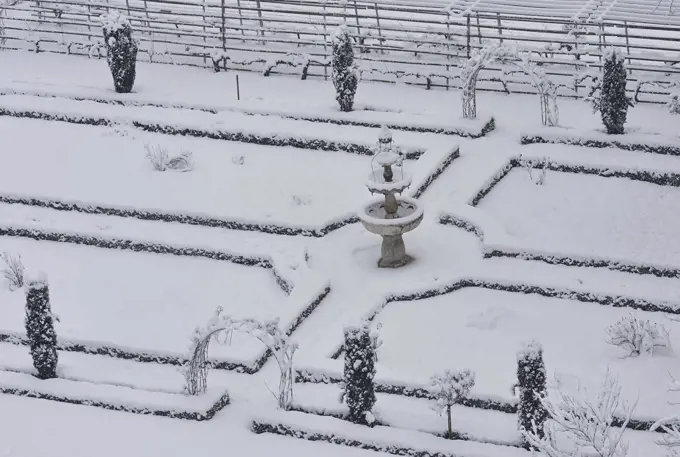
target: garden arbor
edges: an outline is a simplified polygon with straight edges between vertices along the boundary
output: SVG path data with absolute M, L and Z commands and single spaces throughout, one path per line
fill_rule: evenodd
M 475 119 L 477 114 L 476 99 L 476 89 L 477 81 L 480 71 L 495 62 L 501 62 L 512 65 L 516 70 L 503 70 L 504 75 L 517 72 L 526 74 L 529 78 L 529 82 L 536 90 L 539 96 L 541 109 L 542 125 L 555 126 L 559 121 L 559 112 L 557 104 L 557 90 L 559 86 L 549 79 L 543 70 L 530 60 L 531 52 L 520 53 L 514 48 L 502 45 L 493 44 L 474 51 L 469 59 L 462 68 L 461 73 L 463 115 L 464 119 Z
M 277 361 L 280 371 L 280 378 L 278 394 L 278 406 L 286 411 L 292 405 L 293 395 L 293 357 L 298 345 L 290 341 L 278 324 L 278 320 L 263 322 L 252 319 L 236 319 L 222 314 L 223 309 L 218 307 L 215 314 L 204 328 L 196 328 L 191 345 L 191 356 L 188 364 L 184 369 L 187 393 L 191 395 L 197 395 L 206 391 L 207 386 L 208 364 L 208 351 L 211 340 L 222 335 L 225 342 L 230 341 L 232 333 L 235 331 L 247 334 L 257 338 L 265 345 Z

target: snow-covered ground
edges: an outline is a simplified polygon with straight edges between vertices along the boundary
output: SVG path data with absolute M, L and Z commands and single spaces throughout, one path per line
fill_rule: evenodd
M 185 356 L 193 328 L 205 324 L 218 304 L 234 317 L 279 318 L 288 329 L 328 282 L 332 290 L 290 336 L 299 346 L 295 360 L 299 367 L 340 372 L 343 361 L 329 359 L 342 340 L 342 328 L 376 312 L 383 342 L 379 355 L 378 378 L 418 386 L 426 384 L 431 373 L 466 367 L 477 372 L 476 396 L 512 402 L 516 351 L 522 341 L 534 338 L 543 343 L 551 387 L 597 386 L 607 368 L 619 376 L 626 400 L 640 399 L 634 417 L 651 420 L 677 411 L 675 394 L 666 390 L 670 375 L 678 376 L 678 355 L 673 351 L 631 358 L 605 342 L 604 328 L 631 310 L 565 299 L 470 288 L 422 300 L 384 303 L 389 296 L 439 290 L 465 279 L 544 288 L 680 307 L 680 283 L 674 279 L 513 259 L 485 258 L 479 236 L 438 222 L 441 213 L 459 214 L 481 222 L 483 231 L 516 248 L 636 262 L 680 266 L 674 215 L 680 197 L 674 188 L 618 179 L 548 171 L 545 186 L 535 186 L 521 169 L 512 170 L 474 209 L 469 202 L 512 157 L 546 157 L 559 163 L 679 173 L 679 158 L 618 150 L 552 145 L 519 145 L 520 133 L 539 127 L 538 100 L 533 96 L 478 94 L 479 111 L 496 117 L 497 130 L 480 139 L 395 131 L 395 142 L 408 149 L 425 151 L 421 157 L 403 164 L 421 184 L 458 144 L 461 153 L 419 198 L 425 208 L 425 220 L 404 242 L 415 262 L 398 271 L 377 270 L 381 241 L 356 222 L 321 237 L 287 236 L 52 209 L 24 204 L 0 203 L 0 229 L 32 229 L 46 233 L 141 241 L 188 249 L 202 249 L 267 260 L 274 268 L 240 265 L 224 261 L 1 236 L 0 252 L 20 253 L 29 272 L 44 271 L 48 276 L 53 311 L 60 316 L 56 333 L 65 342 L 88 342 L 153 353 Z M 132 120 L 208 130 L 226 129 L 370 145 L 378 138 L 379 129 L 290 119 L 297 116 L 349 121 L 479 129 L 480 123 L 460 120 L 460 93 L 361 83 L 355 113 L 338 112 L 331 83 L 241 73 L 241 101 L 236 100 L 232 74 L 140 63 L 134 94 L 114 94 L 105 62 L 65 56 L 0 53 L 0 94 L 0 108 L 106 118 L 113 126 L 72 125 L 64 122 L 0 117 L 0 195 L 60 202 L 295 226 L 319 226 L 355 213 L 370 196 L 363 184 L 371 170 L 371 158 L 342 151 L 305 150 L 144 132 L 128 124 Z M 195 401 L 180 394 L 184 379 L 174 366 L 60 351 L 59 381 L 33 380 L 28 348 L 0 342 L 0 388 L 21 387 L 55 395 L 141 407 L 203 411 L 227 389 L 231 402 L 210 421 L 197 423 L 0 394 L 0 456 L 33 457 L 53 455 L 117 457 L 243 454 L 249 456 L 371 456 L 376 452 L 251 432 L 253 419 L 354 440 L 467 456 L 492 457 L 530 456 L 525 451 L 507 445 L 517 442 L 516 418 L 511 414 L 465 407 L 454 409 L 454 427 L 474 441 L 448 441 L 436 436 L 446 426 L 427 400 L 380 394 L 375 412 L 383 425 L 372 430 L 336 418 L 277 410 L 274 396 L 279 370 L 272 359 L 254 376 L 211 369 L 208 393 Z M 629 128 L 675 138 L 678 123 L 663 106 L 639 105 L 629 112 Z M 309 410 L 343 414 L 336 385 L 298 384 L 294 404 Z M 196 168 L 189 173 L 154 172 L 144 157 L 146 143 L 166 146 L 171 154 L 192 150 Z M 0 285 L 0 331 L 23 334 L 23 292 L 10 290 Z M 597 130 L 600 121 L 582 101 L 560 100 L 561 122 L 572 133 Z M 255 338 L 236 334 L 231 345 L 211 345 L 210 356 L 250 360 L 266 348 Z M 630 457 L 661 457 L 657 434 L 630 431 Z M 677 324 L 663 314 L 635 310 L 635 314 L 666 325 L 677 348 Z M 288 296 L 277 283 L 274 272 L 293 288 Z

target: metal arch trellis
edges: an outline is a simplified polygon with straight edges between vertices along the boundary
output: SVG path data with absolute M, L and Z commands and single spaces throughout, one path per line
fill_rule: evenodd
M 293 358 L 298 345 L 290 341 L 286 334 L 280 329 L 278 320 L 263 322 L 252 319 L 235 319 L 222 313 L 224 308 L 218 307 L 215 314 L 204 328 L 196 328 L 192 340 L 189 363 L 183 368 L 186 384 L 185 388 L 188 394 L 195 395 L 205 392 L 207 388 L 208 364 L 208 353 L 210 341 L 222 333 L 225 337 L 225 342 L 230 340 L 231 334 L 235 331 L 253 336 L 260 340 L 269 350 L 277 361 L 280 372 L 280 379 L 277 399 L 279 407 L 286 410 L 292 405 L 293 397 Z

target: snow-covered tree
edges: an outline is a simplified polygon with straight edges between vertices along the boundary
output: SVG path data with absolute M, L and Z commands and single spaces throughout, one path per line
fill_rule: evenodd
M 358 78 L 356 69 L 354 63 L 354 52 L 351 38 L 348 27 L 342 24 L 334 32 L 332 36 L 332 79 L 336 92 L 336 98 L 342 111 L 348 112 L 352 110 L 358 83 Z
M 620 347 L 629 352 L 629 356 L 637 356 L 643 353 L 653 354 L 657 348 L 668 348 L 670 344 L 669 333 L 663 326 L 647 319 L 639 319 L 632 314 L 623 317 L 613 324 L 606 328 L 607 338 L 607 343 Z
M 543 436 L 544 424 L 548 415 L 542 400 L 546 397 L 546 371 L 544 363 L 542 346 L 537 342 L 533 341 L 523 346 L 517 354 L 517 387 L 519 395 L 518 414 L 518 429 L 524 433 L 532 433 L 539 437 Z M 524 446 L 531 449 L 531 443 L 524 439 Z
M 543 399 L 542 403 L 548 412 L 549 418 L 542 434 L 525 430 L 523 433 L 529 445 L 538 451 L 539 455 L 547 457 L 626 457 L 628 447 L 622 440 L 635 405 L 629 406 L 621 401 L 621 388 L 616 379 L 607 373 L 603 386 L 594 399 L 585 390 L 580 388 L 577 396 L 557 391 L 553 400 Z M 623 423 L 617 423 L 616 413 L 624 413 Z
M 136 74 L 136 60 L 138 49 L 138 45 L 132 34 L 132 28 L 127 18 L 116 11 L 113 11 L 101 17 L 104 39 L 107 50 L 107 61 L 112 74 L 115 90 L 119 93 L 127 93 L 131 92 L 134 85 Z
M 364 322 L 359 326 L 347 326 L 344 331 L 345 340 L 344 345 L 344 374 L 342 387 L 343 391 L 341 399 L 349 407 L 349 419 L 355 423 L 371 425 L 374 421 L 371 411 L 376 401 L 374 385 L 374 378 L 376 370 L 378 339 L 376 332 L 372 331 L 369 322 Z
M 48 285 L 46 276 L 42 275 L 35 279 L 27 279 L 25 287 L 26 295 L 25 324 L 26 332 L 30 347 L 30 352 L 39 378 L 44 379 L 55 378 L 58 361 L 57 344 L 57 338 L 54 326 L 54 317 L 51 311 Z
M 627 75 L 625 61 L 618 49 L 611 47 L 604 52 L 603 56 L 604 62 L 602 72 L 602 82 L 599 100 L 595 104 L 596 109 L 600 111 L 601 117 L 608 134 L 623 134 L 627 116 L 628 107 L 632 105 L 632 101 L 627 95 L 626 91 Z
M 430 391 L 436 402 L 434 407 L 441 415 L 446 414 L 447 418 L 447 429 L 446 438 L 453 438 L 454 434 L 452 429 L 451 412 L 452 407 L 468 396 L 469 392 L 475 386 L 475 375 L 471 371 L 467 370 L 446 371 L 442 374 L 432 376 L 430 383 Z

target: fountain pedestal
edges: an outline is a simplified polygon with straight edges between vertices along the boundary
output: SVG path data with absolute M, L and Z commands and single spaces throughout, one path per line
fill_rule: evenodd
M 370 192 L 384 195 L 384 199 L 378 199 L 365 206 L 359 214 L 359 218 L 366 229 L 372 233 L 382 236 L 381 255 L 378 266 L 384 268 L 395 268 L 404 266 L 412 260 L 406 253 L 405 247 L 402 235 L 416 228 L 421 222 L 423 218 L 423 208 L 416 200 L 405 197 L 397 197 L 396 193 L 401 193 L 410 186 L 412 179 L 401 168 L 401 173 L 396 178 L 392 166 L 402 167 L 403 156 L 393 150 L 391 131 L 383 126 L 379 140 L 378 148 L 373 160 L 380 166 L 375 168 L 365 183 Z M 378 172 L 382 167 L 382 173 Z

